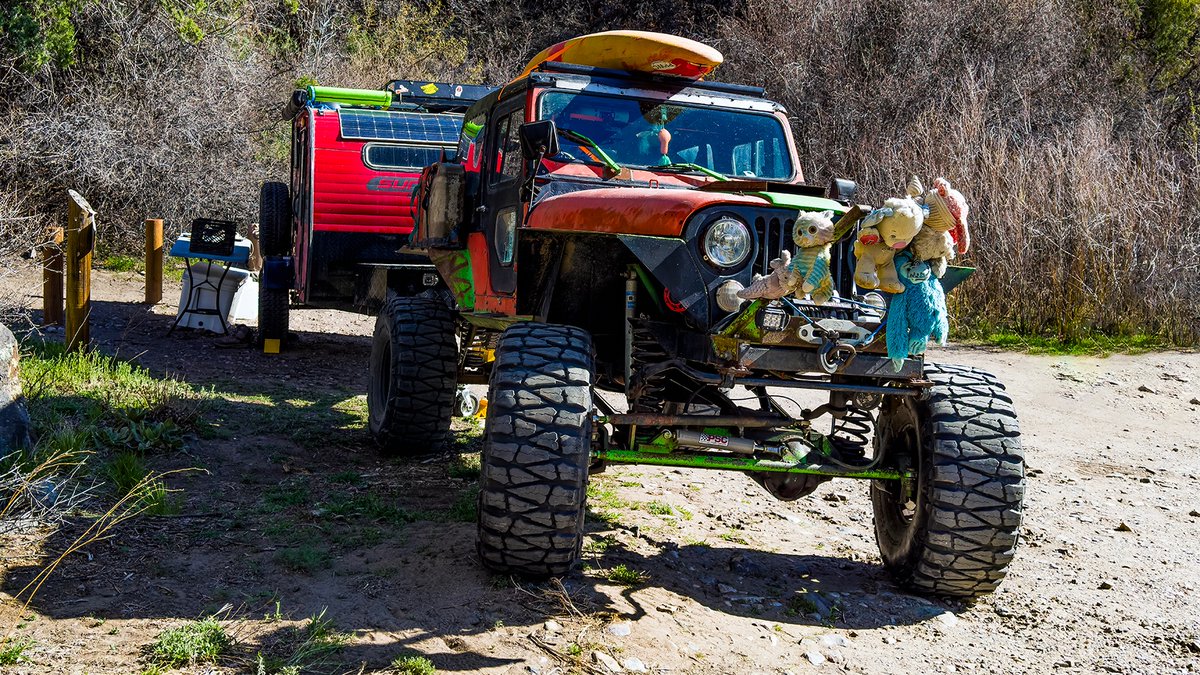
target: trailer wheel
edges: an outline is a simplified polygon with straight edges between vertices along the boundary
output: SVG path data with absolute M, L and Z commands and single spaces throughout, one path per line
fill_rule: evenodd
M 895 481 L 873 481 L 871 490 L 877 541 L 884 564 L 900 584 L 915 590 L 941 596 L 974 597 L 994 591 L 1006 575 L 1018 541 L 1025 487 L 1023 454 L 1016 414 L 1002 384 L 991 374 L 964 366 L 927 364 L 926 376 L 935 383 L 919 400 L 890 397 L 880 415 L 875 440 L 877 452 L 885 452 L 914 469 L 916 476 L 909 486 Z
M 290 197 L 287 185 L 279 182 L 264 182 L 260 189 L 259 232 L 261 253 L 265 256 L 285 256 L 291 254 L 292 242 Z M 271 287 L 265 278 L 259 282 L 258 314 L 259 340 L 274 339 L 283 342 L 289 330 L 290 292 L 288 288 Z
M 564 575 L 578 562 L 581 550 L 592 427 L 592 387 L 594 368 L 591 337 L 579 328 L 541 324 L 523 324 L 509 327 L 500 338 L 492 371 L 484 439 L 478 514 L 478 552 L 485 566 L 499 572 L 535 577 Z
M 281 182 L 263 182 L 260 188 L 259 233 L 261 253 L 265 256 L 286 256 L 292 254 L 292 226 L 290 193 L 287 185 Z
M 443 303 L 429 298 L 391 295 L 382 307 L 376 322 L 370 358 L 370 382 L 368 392 L 369 428 L 383 454 L 392 456 L 419 454 L 441 449 L 449 433 L 456 391 L 457 357 L 455 313 Z

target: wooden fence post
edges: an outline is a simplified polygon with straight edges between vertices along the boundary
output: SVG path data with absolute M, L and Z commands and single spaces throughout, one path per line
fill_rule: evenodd
M 145 219 L 145 304 L 156 304 L 162 299 L 163 279 L 163 219 Z
M 90 305 L 90 288 L 92 257 L 95 242 L 94 211 L 83 197 L 73 190 L 68 190 L 68 223 L 66 232 L 67 246 L 65 261 L 66 273 L 66 314 L 65 337 L 68 351 L 80 350 L 87 347 L 90 341 L 89 323 Z
M 64 240 L 64 228 L 58 227 L 47 230 L 47 242 L 41 246 L 43 269 L 43 309 L 42 326 L 63 325 L 64 279 L 64 265 L 62 245 Z

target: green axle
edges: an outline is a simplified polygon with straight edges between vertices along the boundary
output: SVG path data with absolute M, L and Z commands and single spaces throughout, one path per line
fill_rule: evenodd
M 912 473 L 889 469 L 853 470 L 830 464 L 805 464 L 794 462 L 734 456 L 716 453 L 694 452 L 675 452 L 669 453 L 616 449 L 607 449 L 596 452 L 597 458 L 615 463 L 641 464 L 750 472 L 790 473 L 877 480 L 903 480 L 912 478 Z

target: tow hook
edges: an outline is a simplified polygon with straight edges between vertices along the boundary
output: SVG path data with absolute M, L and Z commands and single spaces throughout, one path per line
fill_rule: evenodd
M 823 370 L 830 375 L 836 373 L 858 354 L 852 345 L 831 340 L 824 340 L 818 351 L 818 360 Z

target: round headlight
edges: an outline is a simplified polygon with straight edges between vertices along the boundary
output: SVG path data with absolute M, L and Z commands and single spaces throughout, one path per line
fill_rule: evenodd
M 722 217 L 710 225 L 704 238 L 704 253 L 710 262 L 723 267 L 733 267 L 742 263 L 750 253 L 751 247 L 751 237 L 747 226 L 742 222 L 730 217 Z

